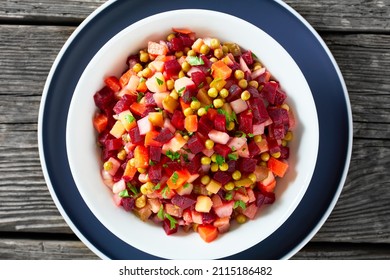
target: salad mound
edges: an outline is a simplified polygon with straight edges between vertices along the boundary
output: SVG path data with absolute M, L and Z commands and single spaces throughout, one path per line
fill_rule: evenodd
M 148 42 L 146 47 L 127 58 L 127 70 L 119 77 L 109 76 L 104 79 L 105 86 L 94 94 L 94 101 L 98 109 L 93 119 L 93 124 L 97 132 L 98 143 L 101 148 L 102 168 L 101 174 L 104 182 L 112 191 L 115 203 L 126 211 L 133 212 L 143 221 L 149 220 L 162 225 L 167 235 L 174 234 L 180 227 L 185 231 L 196 230 L 204 241 L 211 242 L 221 234 L 227 232 L 234 221 L 240 224 L 255 218 L 261 208 L 274 202 L 278 177 L 283 177 L 288 170 L 289 144 L 295 122 L 291 109 L 285 101 L 287 96 L 278 83 L 250 50 L 243 50 L 237 43 L 223 42 L 216 38 L 198 38 L 192 30 L 174 28 L 165 40 Z

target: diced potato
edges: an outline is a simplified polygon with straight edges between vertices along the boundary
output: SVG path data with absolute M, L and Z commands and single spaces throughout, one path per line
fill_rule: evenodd
M 211 198 L 207 196 L 201 195 L 197 197 L 197 201 L 195 205 L 195 210 L 198 212 L 206 213 L 210 212 L 212 205 L 213 204 Z
M 218 182 L 212 179 L 213 180 L 210 180 L 209 184 L 206 185 L 206 187 L 207 191 L 208 191 L 214 194 L 218 193 L 218 192 L 222 186 L 221 183 Z
M 125 132 L 126 131 L 125 128 L 120 120 L 118 120 L 114 125 L 110 131 L 110 134 L 114 136 L 115 138 L 119 139 Z

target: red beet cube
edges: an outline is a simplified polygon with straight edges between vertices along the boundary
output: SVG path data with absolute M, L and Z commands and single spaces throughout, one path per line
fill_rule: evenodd
M 287 132 L 285 128 L 285 125 L 281 124 L 271 124 L 269 127 L 269 133 L 272 138 L 280 140 L 284 138 Z
M 99 91 L 94 94 L 94 101 L 96 106 L 103 111 L 110 111 L 113 105 L 116 101 L 116 99 L 114 91 L 112 90 L 107 86 L 105 86 Z
M 149 156 L 151 161 L 156 162 L 160 162 L 161 158 L 162 148 L 160 147 L 154 146 L 150 146 L 149 149 Z
M 157 105 L 153 96 L 153 93 L 149 92 L 146 92 L 144 98 L 145 96 L 145 104 L 147 107 L 151 107 L 156 108 L 157 106 Z
M 261 98 L 251 98 L 249 101 L 249 106 L 252 111 L 253 117 L 253 124 L 260 124 L 269 119 L 269 116 L 267 110 L 263 101 Z
M 121 138 L 117 139 L 116 138 L 114 139 L 109 139 L 105 141 L 105 147 L 107 151 L 117 150 L 121 148 L 122 146 L 122 140 Z
M 275 107 L 269 107 L 268 109 L 268 113 L 270 117 L 275 125 L 283 124 L 284 125 L 288 125 L 289 123 L 289 117 L 288 112 L 286 109 Z
M 213 122 L 205 115 L 201 117 L 198 122 L 198 132 L 205 136 L 208 136 L 208 134 L 213 128 Z
M 214 222 L 217 218 L 217 215 L 213 212 L 209 212 L 207 213 L 202 213 L 202 220 L 203 224 L 210 224 Z
M 162 168 L 160 164 L 156 164 L 158 165 L 153 165 L 149 167 L 148 172 L 148 176 L 150 180 L 154 183 L 158 183 L 161 180 L 162 176 Z
M 167 43 L 169 50 L 174 52 L 178 51 L 182 51 L 184 49 L 183 45 L 183 41 L 179 38 L 177 37 L 175 37 L 168 42 Z
M 253 64 L 253 60 L 252 53 L 250 50 L 247 50 L 246 52 L 241 55 L 241 56 L 247 65 L 249 66 Z
M 133 127 L 135 128 L 130 129 L 129 134 L 130 139 L 133 144 L 142 144 L 144 141 L 144 137 L 140 135 L 140 132 L 138 126 Z
M 191 86 L 189 90 L 189 87 L 187 87 L 185 91 L 182 93 L 182 97 L 181 97 L 184 103 L 189 104 L 191 103 L 193 99 L 196 95 L 196 91 L 192 89 L 192 87 Z
M 184 130 L 184 125 L 185 117 L 182 111 L 178 110 L 175 110 L 173 114 L 171 119 L 171 123 L 176 129 L 180 130 Z
M 157 141 L 158 142 L 164 144 L 170 141 L 174 136 L 174 134 L 167 128 L 163 128 L 160 132 L 153 140 Z
M 129 212 L 133 210 L 135 207 L 135 199 L 132 197 L 124 197 L 126 198 L 122 198 L 122 206 L 124 209 L 124 210 Z
M 187 170 L 192 174 L 196 174 L 199 173 L 199 169 L 201 168 L 201 159 L 202 155 L 203 154 L 199 153 L 186 165 Z
M 199 71 L 191 73 L 191 78 L 195 84 L 198 88 L 202 87 L 202 85 L 204 85 L 206 81 L 206 76 L 203 72 Z
M 215 153 L 216 153 L 224 157 L 225 158 L 227 158 L 228 154 L 231 153 L 231 148 L 229 146 L 218 143 L 217 142 L 214 146 L 214 149 Z
M 236 84 L 232 84 L 229 89 L 229 95 L 225 98 L 227 102 L 231 102 L 235 100 L 236 100 L 241 97 L 242 89 Z
M 189 196 L 174 195 L 176 196 L 172 197 L 171 202 L 175 205 L 184 210 L 185 209 L 190 207 L 196 203 L 196 200 Z
M 236 165 L 237 161 L 233 160 L 231 160 L 227 162 L 229 167 L 227 171 L 228 173 L 232 174 L 236 169 Z
M 271 154 L 276 153 L 281 151 L 280 147 L 276 139 L 268 137 L 267 139 L 267 143 L 268 145 L 269 151 Z
M 163 228 L 166 234 L 169 235 L 176 233 L 178 230 L 178 225 L 176 224 L 171 223 L 168 219 L 164 219 L 163 224 Z
M 249 141 L 248 146 L 249 154 L 251 158 L 252 158 L 258 155 L 259 153 L 260 155 L 260 149 L 253 139 L 252 141 Z
M 256 159 L 246 158 L 239 158 L 239 159 L 237 162 L 237 166 L 239 171 L 246 173 L 250 173 L 254 172 L 256 167 L 257 161 Z
M 239 114 L 238 118 L 239 122 L 239 130 L 244 132 L 245 133 L 253 133 L 253 115 L 251 111 L 247 110 Z
M 275 103 L 273 104 L 278 105 L 282 105 L 287 97 L 286 93 L 280 89 L 279 88 L 276 92 L 275 99 Z
M 214 128 L 217 130 L 224 132 L 226 132 L 226 119 L 225 115 L 221 114 L 217 114 L 214 119 Z
M 189 35 L 183 34 L 179 34 L 177 35 L 181 40 L 184 48 L 187 47 L 191 47 L 194 42 L 195 41 L 188 36 Z
M 181 66 L 176 59 L 172 59 L 174 60 L 169 60 L 164 63 L 164 70 L 169 77 L 176 75 L 181 71 Z
M 279 84 L 275 82 L 265 82 L 263 86 L 262 92 L 269 103 L 274 104 L 275 104 L 275 102 L 276 92 L 279 86 Z
M 289 157 L 289 149 L 290 151 L 289 147 L 285 147 L 283 146 L 279 149 L 281 149 L 281 154 L 280 158 L 283 159 L 288 159 Z
M 203 142 L 201 138 L 198 134 L 194 134 L 188 141 L 187 143 L 188 147 L 194 155 L 195 154 L 200 153 L 205 147 Z
M 227 184 L 231 179 L 231 175 L 229 173 L 220 171 L 218 171 L 214 173 L 213 179 L 218 182 L 222 184 L 223 185 Z

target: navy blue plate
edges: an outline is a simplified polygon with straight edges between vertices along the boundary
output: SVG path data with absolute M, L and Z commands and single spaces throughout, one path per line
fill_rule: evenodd
M 318 158 L 313 177 L 306 193 L 297 208 L 284 224 L 266 239 L 249 249 L 226 258 L 229 259 L 276 259 L 289 258 L 305 245 L 325 221 L 333 208 L 344 184 L 350 158 L 352 142 L 352 119 L 348 96 L 344 82 L 336 63 L 322 40 L 306 21 L 283 2 L 268 0 L 248 0 L 244 2 L 233 0 L 218 1 L 202 0 L 193 1 L 181 0 L 132 0 L 118 0 L 104 6 L 87 19 L 77 30 L 69 40 L 54 65 L 47 81 L 41 104 L 39 120 L 39 143 L 41 159 L 46 180 L 54 201 L 71 228 L 92 250 L 102 258 L 115 259 L 158 259 L 158 257 L 143 252 L 120 240 L 102 225 L 88 208 L 79 193 L 71 174 L 66 151 L 66 129 L 67 115 L 73 92 L 82 73 L 89 62 L 102 46 L 117 33 L 136 21 L 157 13 L 179 9 L 208 9 L 235 15 L 259 27 L 279 42 L 294 59 L 305 76 L 313 94 L 319 119 L 320 138 Z

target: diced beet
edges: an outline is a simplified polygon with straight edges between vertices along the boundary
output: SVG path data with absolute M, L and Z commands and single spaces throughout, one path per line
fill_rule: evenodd
M 176 161 L 172 161 L 170 160 L 166 162 L 165 163 L 166 168 L 164 168 L 164 172 L 165 172 L 170 176 L 176 171 L 178 171 L 182 169 L 182 168 L 181 164 Z
M 116 182 L 120 181 L 122 178 L 124 173 L 124 169 L 121 167 L 119 167 L 117 171 L 113 177 L 113 181 Z
M 195 154 L 200 153 L 205 147 L 203 142 L 200 136 L 196 133 L 189 139 L 187 143 L 188 147 L 194 155 Z
M 253 60 L 252 53 L 250 50 L 248 50 L 241 55 L 241 56 L 244 60 L 247 65 L 249 66 L 253 64 Z
M 264 202 L 262 203 L 266 204 L 270 204 L 274 203 L 275 199 L 275 193 L 271 192 L 263 192 L 263 194 L 265 197 Z
M 242 172 L 246 173 L 250 173 L 254 172 L 256 167 L 257 161 L 256 159 L 246 158 L 240 157 L 237 162 L 237 168 Z
M 271 136 L 275 139 L 280 140 L 284 138 L 287 132 L 285 128 L 285 125 L 281 124 L 271 124 L 269 127 L 269 132 L 270 136 Z
M 182 99 L 184 103 L 189 104 L 191 103 L 193 99 L 196 95 L 196 91 L 192 90 L 190 90 L 189 91 L 188 86 L 185 91 L 182 94 Z
M 116 138 L 114 139 L 109 139 L 105 141 L 105 147 L 107 151 L 117 150 L 121 148 L 122 146 L 122 140 L 121 138 L 117 139 Z
M 199 119 L 198 124 L 198 132 L 205 136 L 207 136 L 209 132 L 213 129 L 213 122 L 205 115 L 204 115 Z
M 225 158 L 227 158 L 229 153 L 233 152 L 232 151 L 231 148 L 227 145 L 219 144 L 221 143 L 217 143 L 214 145 L 214 149 L 215 153 L 216 153 L 220 155 Z
M 178 226 L 176 223 L 172 228 L 171 223 L 168 219 L 164 219 L 163 224 L 163 228 L 166 234 L 169 235 L 176 233 L 178 230 Z
M 191 38 L 186 34 L 180 34 L 180 33 L 176 36 L 181 39 L 183 46 L 184 47 L 191 47 L 195 41 Z
M 176 129 L 180 130 L 184 130 L 185 127 L 184 126 L 185 117 L 182 111 L 178 110 L 175 110 L 173 114 L 171 119 L 171 123 Z
M 195 84 L 197 88 L 201 87 L 206 81 L 206 76 L 203 72 L 199 71 L 198 71 L 191 73 L 191 78 Z
M 146 92 L 144 96 L 145 98 L 145 104 L 147 107 L 151 107 L 156 108 L 157 106 L 156 102 L 153 96 L 153 93 L 149 92 Z
M 267 110 L 263 101 L 261 98 L 251 98 L 249 101 L 249 106 L 252 111 L 253 117 L 253 124 L 260 124 L 269 119 L 269 116 Z
M 122 198 L 122 206 L 124 209 L 124 210 L 129 212 L 133 210 L 135 207 L 135 199 L 132 197 L 126 197 Z
M 288 112 L 287 110 L 283 108 L 273 107 L 269 107 L 268 109 L 268 113 L 274 124 L 278 125 L 279 124 L 289 125 L 289 117 Z
M 94 101 L 96 106 L 103 111 L 109 111 L 112 107 L 113 105 L 116 101 L 116 97 L 114 91 L 112 90 L 107 86 L 106 86 L 94 94 Z
M 278 105 L 282 105 L 287 97 L 287 94 L 279 88 L 276 92 L 275 99 L 275 103 L 273 104 Z
M 110 157 L 116 157 L 117 153 L 118 152 L 114 150 L 110 151 L 106 150 L 107 149 L 102 149 L 101 156 L 103 162 L 107 161 Z
M 229 89 L 229 95 L 225 98 L 227 102 L 231 102 L 239 98 L 241 98 L 242 89 L 236 84 L 232 84 Z
M 261 95 L 257 88 L 249 85 L 246 89 L 250 93 L 252 98 L 261 98 Z
M 226 132 L 226 116 L 222 114 L 217 114 L 214 119 L 214 128 L 217 130 L 224 132 Z
M 127 59 L 127 61 L 126 62 L 130 69 L 131 68 L 136 64 L 141 62 L 140 61 L 139 55 L 130 55 Z
M 248 144 L 249 156 L 252 158 L 258 155 L 259 153 L 260 155 L 260 149 L 256 143 L 254 142 L 256 141 L 251 140 Z
M 283 146 L 279 149 L 281 149 L 281 154 L 280 158 L 283 159 L 288 159 L 289 157 L 289 149 L 290 151 L 289 147 L 285 147 Z
M 208 67 L 209 68 L 211 67 L 212 63 L 205 55 L 200 55 L 200 57 L 204 62 L 204 66 Z
M 202 154 L 198 153 L 200 154 L 195 155 L 195 156 L 186 166 L 187 170 L 192 174 L 196 174 L 200 172 L 199 171 L 201 167 L 201 160 Z
M 161 180 L 162 176 L 162 168 L 160 164 L 156 164 L 158 165 L 153 165 L 149 167 L 148 172 L 148 176 L 150 180 L 154 183 L 158 183 Z
M 121 99 L 117 102 L 113 108 L 113 111 L 117 114 L 121 113 L 121 112 L 129 109 L 130 105 L 137 101 L 137 95 L 133 94 L 124 94 Z
M 101 146 L 105 145 L 106 140 L 115 138 L 108 132 L 111 130 L 107 129 L 103 131 L 104 132 L 99 133 L 98 137 L 98 141 Z
M 268 144 L 269 151 L 271 154 L 276 153 L 281 151 L 280 146 L 277 141 L 277 140 L 273 138 L 269 138 L 268 136 L 267 140 L 267 144 Z
M 239 130 L 244 132 L 245 133 L 253 133 L 253 116 L 252 111 L 248 110 L 239 114 L 238 118 L 239 124 Z
M 274 104 L 275 104 L 275 102 L 276 92 L 279 86 L 279 84 L 275 82 L 266 82 L 263 84 L 263 88 L 261 92 L 262 92 L 269 103 Z
M 196 202 L 197 201 L 193 198 L 189 196 L 183 196 L 176 194 L 171 200 L 172 203 L 177 206 L 183 210 L 188 208 L 195 204 Z
M 150 146 L 149 149 L 149 156 L 151 161 L 156 162 L 160 162 L 161 158 L 162 148 L 157 146 Z
M 138 126 L 135 126 L 135 127 L 129 130 L 129 135 L 130 139 L 133 144 L 142 144 L 144 141 L 144 137 L 141 136 L 140 133 Z
M 180 38 L 176 37 L 173 37 L 168 43 L 167 41 L 167 45 L 170 51 L 176 52 L 177 51 L 182 51 L 184 49 L 183 42 Z
M 177 60 L 175 59 L 171 59 L 173 60 L 169 60 L 164 63 L 164 69 L 166 73 L 169 77 L 172 76 L 177 75 L 181 70 L 181 66 Z
M 231 160 L 227 162 L 229 167 L 227 171 L 227 172 L 231 174 L 232 173 L 235 171 L 236 171 L 236 162 L 235 160 Z
M 160 143 L 164 144 L 170 141 L 174 136 L 174 134 L 167 128 L 163 128 L 159 133 L 153 140 L 154 140 Z
M 230 174 L 226 172 L 220 171 L 218 171 L 214 173 L 213 179 L 218 182 L 222 184 L 223 185 L 227 184 L 231 179 L 232 178 Z
M 210 224 L 214 222 L 217 218 L 216 214 L 213 212 L 209 212 L 207 213 L 202 213 L 202 220 L 203 224 Z

